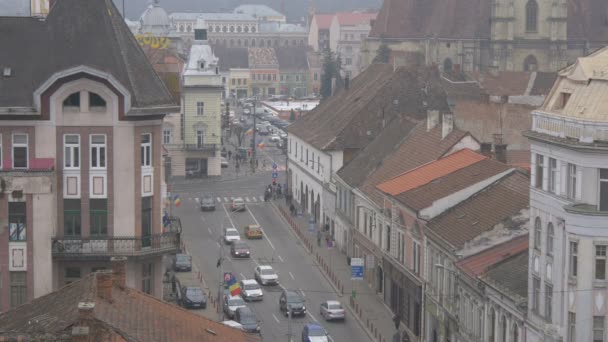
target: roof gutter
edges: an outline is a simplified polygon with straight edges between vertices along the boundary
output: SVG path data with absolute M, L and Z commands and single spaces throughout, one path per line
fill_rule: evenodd
M 130 111 L 125 116 L 136 116 L 157 115 L 162 115 L 170 113 L 176 113 L 180 111 L 180 107 L 175 105 L 168 106 L 146 107 L 132 107 Z
M 33 107 L 0 107 L 0 115 L 39 115 L 40 113 Z

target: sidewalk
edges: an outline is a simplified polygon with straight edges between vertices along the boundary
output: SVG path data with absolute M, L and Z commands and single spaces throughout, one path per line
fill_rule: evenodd
M 364 328 L 371 339 L 378 342 L 390 342 L 393 335 L 396 331 L 392 320 L 393 314 L 383 303 L 374 290 L 370 288 L 364 280 L 356 281 L 351 281 L 351 269 L 347 262 L 346 255 L 341 253 L 337 247 L 328 248 L 325 240 L 321 241 L 321 247 L 317 247 L 316 232 L 308 231 L 308 220 L 310 216 L 306 214 L 292 217 L 284 200 L 279 200 L 272 202 L 294 231 L 310 254 L 314 255 L 316 263 L 323 274 L 334 288 L 350 312 L 350 317 L 355 317 Z

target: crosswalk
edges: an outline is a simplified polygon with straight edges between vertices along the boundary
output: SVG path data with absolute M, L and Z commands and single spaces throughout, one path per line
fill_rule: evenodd
M 251 196 L 219 196 L 215 197 L 216 203 L 230 203 L 236 198 L 242 198 L 244 202 L 249 203 L 253 203 L 264 202 L 264 197 L 262 196 L 255 196 L 249 195 Z M 185 199 L 190 202 L 200 203 L 199 202 L 199 198 L 197 197 L 186 197 Z

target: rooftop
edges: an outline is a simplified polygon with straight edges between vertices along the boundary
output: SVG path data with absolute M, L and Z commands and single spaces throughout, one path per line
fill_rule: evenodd
M 527 250 L 529 242 L 529 234 L 524 234 L 511 240 L 499 244 L 485 250 L 462 259 L 457 262 L 457 266 L 470 276 L 475 277 L 481 276 L 483 274 L 492 266 L 508 258 Z
M 221 71 L 228 71 L 234 68 L 245 69 L 249 68 L 248 48 L 227 47 L 221 44 L 213 44 L 212 48 L 214 55 L 218 57 L 219 61 L 219 67 Z
M 174 12 L 169 15 L 169 19 L 176 21 L 196 21 L 197 18 L 201 18 L 208 22 L 229 21 L 257 21 L 254 17 L 249 14 L 237 13 L 207 13 L 185 12 Z
M 364 24 L 370 25 L 372 20 L 376 18 L 378 13 L 369 13 L 347 12 L 340 12 L 335 15 L 338 21 L 341 26 L 349 26 L 366 25 Z
M 315 14 L 313 18 L 314 21 L 316 21 L 318 29 L 323 30 L 327 30 L 330 28 L 332 20 L 335 15 L 336 14 Z
M 509 294 L 514 294 L 519 297 L 517 303 L 522 305 L 526 305 L 528 296 L 528 273 L 529 251 L 527 246 L 516 254 L 514 253 L 509 257 L 489 267 L 487 271 L 482 277 L 486 282 Z M 525 239 L 529 239 L 526 234 Z
M 274 48 L 276 57 L 281 70 L 308 70 L 307 47 L 280 47 Z
M 235 8 L 233 12 L 238 14 L 239 13 L 248 14 L 252 16 L 257 18 L 264 17 L 279 17 L 284 16 L 283 14 L 266 5 L 260 4 L 245 4 L 239 6 Z
M 266 23 L 260 23 L 259 27 L 260 33 L 272 33 L 276 32 L 285 33 L 307 33 L 307 28 L 301 25 L 295 24 L 286 23 L 272 22 Z

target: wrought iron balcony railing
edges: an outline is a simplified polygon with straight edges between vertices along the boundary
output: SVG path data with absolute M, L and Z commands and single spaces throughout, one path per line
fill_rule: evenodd
M 178 149 L 188 151 L 194 151 L 213 152 L 219 149 L 219 145 L 215 144 L 164 144 L 165 148 L 170 149 Z
M 177 253 L 180 248 L 180 232 L 167 232 L 163 233 L 139 237 L 91 237 L 87 238 L 77 237 L 52 238 L 52 254 L 54 258 L 72 259 L 89 258 L 107 258 L 116 256 L 137 257 L 146 257 L 167 254 Z

